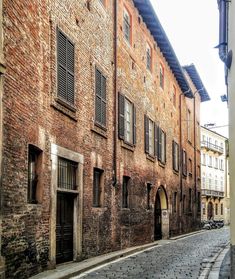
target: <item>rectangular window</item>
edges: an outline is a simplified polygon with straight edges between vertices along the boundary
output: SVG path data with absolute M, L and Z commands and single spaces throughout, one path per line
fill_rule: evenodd
M 177 212 L 177 192 L 174 192 L 173 201 L 173 211 L 176 212 Z
M 123 28 L 124 36 L 126 40 L 130 45 L 131 43 L 131 19 L 130 14 L 126 11 L 128 10 L 124 9 L 123 20 Z
M 191 126 L 191 112 L 189 109 L 187 112 L 187 131 L 188 141 L 191 142 L 192 142 Z
M 215 168 L 218 169 L 218 158 L 215 158 Z
M 69 190 L 76 190 L 77 188 L 77 178 L 76 180 L 77 174 L 77 170 L 78 164 L 75 162 L 59 157 L 58 160 L 58 188 Z
M 102 186 L 103 181 L 102 180 L 103 174 L 103 170 L 96 168 L 94 168 L 93 179 L 93 206 L 95 207 L 99 207 L 101 206 L 101 202 Z
M 69 104 L 74 105 L 74 76 L 75 78 L 74 71 L 74 58 L 75 56 L 74 45 L 58 28 L 57 30 L 57 96 L 64 101 Z
M 153 156 L 157 156 L 157 127 L 155 123 L 145 115 L 145 152 L 150 155 Z
M 151 48 L 147 43 L 146 52 L 146 65 L 148 70 L 151 71 L 152 67 L 152 52 Z
M 197 198 L 198 205 L 197 208 L 199 213 L 201 210 L 201 194 L 202 193 L 198 192 L 198 200 Z
M 190 176 L 191 174 L 192 176 L 192 161 L 190 157 L 188 160 L 188 168 L 189 172 L 188 170 Z
M 158 131 L 158 159 L 161 163 L 165 164 L 166 162 L 166 134 L 159 126 Z
M 176 108 L 176 89 L 174 85 L 173 88 L 173 104 Z
M 218 215 L 218 204 L 215 204 L 215 215 Z
M 98 69 L 96 69 L 95 84 L 96 97 L 95 98 L 95 123 L 102 126 L 102 127 L 106 127 L 106 79 Z
M 221 158 L 220 163 L 220 170 L 224 170 L 223 161 Z
M 179 146 L 174 140 L 172 144 L 173 152 L 172 151 L 173 155 L 173 169 L 178 172 L 179 170 Z
M 182 150 L 182 172 L 184 176 L 187 176 L 187 154 L 185 150 Z
M 122 192 L 122 208 L 128 208 L 129 206 L 129 182 L 130 178 L 126 176 L 123 176 Z
M 206 154 L 202 154 L 202 164 L 205 165 L 206 165 Z
M 160 80 L 160 86 L 163 90 L 164 88 L 164 69 L 162 65 L 160 63 L 160 74 L 159 72 Z
M 221 204 L 221 215 L 223 215 L 223 204 Z
M 186 197 L 184 193 L 183 198 L 183 207 L 182 205 L 183 209 L 182 207 L 183 213 L 185 213 L 185 205 Z
M 150 199 L 150 195 L 152 187 L 151 183 L 147 183 L 147 208 L 148 210 L 151 209 Z
M 36 147 L 32 145 L 29 145 L 28 154 L 28 202 L 31 203 L 36 203 L 38 202 L 37 195 L 38 181 L 41 162 L 41 159 L 42 151 Z
M 136 111 L 134 105 L 126 98 L 121 94 L 119 92 L 119 138 L 124 140 L 127 143 L 134 145 L 136 144 Z
M 189 192 L 188 206 L 189 213 L 190 212 L 192 212 L 192 190 L 190 187 Z
M 206 213 L 206 210 L 204 206 L 203 208 L 203 215 L 207 214 Z
M 209 156 L 209 162 L 208 166 L 211 167 L 212 167 L 212 156 Z

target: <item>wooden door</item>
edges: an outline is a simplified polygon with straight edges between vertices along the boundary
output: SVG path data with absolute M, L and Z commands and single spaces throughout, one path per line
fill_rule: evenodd
M 57 205 L 56 228 L 56 263 L 61 263 L 74 260 L 73 259 L 73 235 L 74 203 L 74 199 L 73 195 L 68 194 L 64 193 L 57 193 Z
M 160 197 L 158 191 L 157 193 L 155 203 L 155 226 L 154 235 L 154 239 L 157 240 L 162 238 L 162 223 L 161 208 Z

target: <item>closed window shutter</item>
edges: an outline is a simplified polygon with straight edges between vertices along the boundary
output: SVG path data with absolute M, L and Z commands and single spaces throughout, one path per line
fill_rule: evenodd
M 184 174 L 187 175 L 187 154 L 185 150 L 185 163 L 184 170 Z
M 102 104 L 101 117 L 102 121 L 101 121 L 103 126 L 106 126 L 106 79 L 103 75 L 102 77 L 102 84 L 101 82 L 102 86 Z
M 167 156 L 166 151 L 167 153 L 166 146 L 166 134 L 167 133 L 163 132 L 164 138 L 164 158 L 163 159 L 165 164 L 166 162 L 166 154 Z
M 74 44 L 70 41 L 68 39 L 59 29 L 57 32 L 57 67 L 58 75 L 57 73 L 58 83 L 58 96 L 69 103 L 74 104 Z
M 102 120 L 102 115 L 101 111 L 102 107 L 102 87 L 101 76 L 102 78 L 100 71 L 96 69 L 96 81 L 95 79 L 96 85 L 96 93 L 95 110 L 95 120 L 96 122 L 101 124 Z
M 145 114 L 144 119 L 145 135 L 145 151 L 148 155 L 149 153 L 149 119 Z
M 162 161 L 161 160 L 162 156 L 162 131 L 160 127 L 158 127 L 158 160 Z
M 98 69 L 96 69 L 96 80 L 95 78 L 96 86 L 96 91 L 95 110 L 95 122 L 105 127 L 106 125 L 106 79 Z
M 135 146 L 136 142 L 136 109 L 133 103 L 133 143 Z
M 118 100 L 119 116 L 118 129 L 119 133 L 119 137 L 120 139 L 124 139 L 125 128 L 124 128 L 125 123 L 124 118 L 125 106 L 124 108 L 125 104 L 125 98 L 120 92 L 118 95 Z
M 158 155 L 158 127 L 156 123 L 154 123 L 154 154 L 156 158 Z
M 173 162 L 172 160 L 173 164 L 173 169 L 176 170 L 176 166 L 175 161 L 176 163 L 175 157 L 176 153 L 175 155 L 176 150 L 175 147 L 176 149 L 176 144 L 173 140 L 172 142 L 172 158 Z

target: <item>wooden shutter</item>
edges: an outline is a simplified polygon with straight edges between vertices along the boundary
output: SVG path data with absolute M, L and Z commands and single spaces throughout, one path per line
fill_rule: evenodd
M 95 110 L 95 122 L 105 127 L 106 125 L 106 79 L 98 69 L 96 69 L 96 76 L 95 80 L 96 86 L 96 91 Z
M 148 155 L 149 153 L 149 119 L 145 114 L 144 119 L 145 135 L 145 151 Z
M 162 156 L 162 131 L 160 127 L 158 127 L 158 160 L 162 161 L 161 160 Z
M 136 109 L 133 103 L 133 144 L 136 145 Z
M 96 92 L 95 109 L 95 121 L 100 124 L 102 123 L 102 112 L 101 114 L 102 106 L 102 80 L 101 82 L 102 77 L 101 73 L 97 68 L 96 71 L 96 76 L 95 80 L 96 86 Z
M 125 109 L 125 98 L 120 92 L 118 95 L 118 103 L 119 113 L 119 117 L 118 121 L 119 119 L 118 125 L 119 137 L 120 139 L 124 139 L 125 127 L 125 115 L 124 117 Z
M 172 161 L 173 169 L 176 170 L 175 159 L 175 150 L 176 146 L 174 141 L 172 141 Z
M 163 162 L 166 163 L 166 151 L 167 153 L 166 146 L 166 133 L 162 131 L 164 140 L 164 146 L 163 144 L 164 151 L 164 155 Z
M 156 123 L 154 123 L 154 156 L 157 157 L 158 155 L 158 127 Z
M 74 104 L 74 44 L 59 30 L 57 30 L 57 80 L 58 78 L 57 85 L 58 89 L 57 94 L 58 96 L 69 103 Z
M 102 104 L 101 108 L 102 106 L 101 113 L 101 124 L 104 126 L 106 126 L 106 79 L 102 74 L 102 83 L 101 81 L 102 89 L 101 95 L 102 99 Z

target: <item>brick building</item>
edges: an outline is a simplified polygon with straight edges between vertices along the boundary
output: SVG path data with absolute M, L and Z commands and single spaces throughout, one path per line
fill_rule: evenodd
M 52 268 L 60 262 L 74 261 L 126 247 L 144 243 L 197 229 L 200 221 L 200 147 L 199 138 L 200 116 L 200 102 L 210 99 L 193 64 L 182 68 L 149 1 L 127 0 L 36 1 L 32 4 L 25 0 L 3 1 L 4 17 L 4 50 L 6 69 L 4 81 L 3 107 L 2 204 L 2 254 L 5 259 L 6 278 L 26 278 L 47 268 Z

